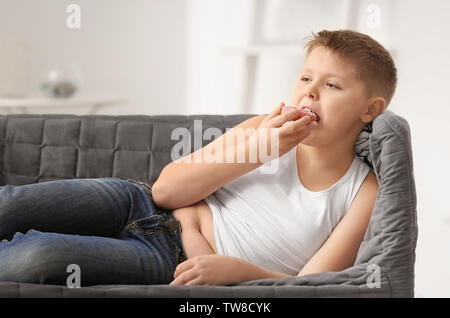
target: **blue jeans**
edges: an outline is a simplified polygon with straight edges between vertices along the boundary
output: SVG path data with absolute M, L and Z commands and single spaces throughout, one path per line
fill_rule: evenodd
M 81 286 L 104 284 L 166 284 L 172 282 L 175 266 L 186 259 L 181 239 L 181 225 L 171 212 L 153 204 L 150 185 L 127 178 L 86 178 L 84 179 L 65 179 L 18 186 L 8 185 L 0 186 L 0 281 L 5 281 L 65 285 L 71 271 L 67 271 L 70 264 L 79 265 Z

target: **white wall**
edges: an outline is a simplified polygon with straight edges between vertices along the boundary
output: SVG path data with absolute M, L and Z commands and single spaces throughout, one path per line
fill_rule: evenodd
M 450 255 L 448 247 L 450 240 L 450 206 L 449 187 L 450 173 L 448 167 L 448 159 L 450 155 L 450 136 L 448 120 L 450 113 L 447 78 L 450 73 L 450 43 L 447 38 L 450 27 L 450 1 L 440 0 L 419 1 L 401 0 L 396 2 L 396 22 L 391 34 L 398 49 L 396 61 L 399 72 L 399 83 L 392 109 L 407 119 L 411 127 L 412 141 L 414 156 L 414 167 L 418 199 L 417 203 L 419 228 L 416 269 L 416 296 L 431 297 L 450 297 Z
M 252 0 L 118 0 L 74 1 L 52 0 L 33 1 L 21 0 L 0 0 L 0 33 L 12 35 L 28 43 L 31 55 L 28 91 L 32 96 L 40 93 L 37 85 L 47 69 L 54 65 L 68 61 L 79 66 L 84 76 L 83 94 L 117 94 L 128 98 L 130 102 L 126 107 L 117 107 L 102 112 L 114 114 L 229 114 L 245 112 L 268 112 L 280 101 L 290 102 L 292 88 L 301 64 L 301 54 L 274 55 L 261 58 L 255 73 L 255 91 L 250 97 L 251 105 L 242 105 L 246 58 L 241 55 L 225 55 L 219 52 L 223 46 L 251 44 L 253 40 L 271 42 L 278 32 L 285 43 L 302 45 L 304 37 L 312 31 L 345 27 L 352 24 L 367 32 L 362 18 L 369 3 L 377 3 L 382 9 L 382 31 L 373 33 L 382 42 L 394 49 L 399 78 L 398 88 L 390 109 L 407 119 L 411 128 L 417 195 L 419 231 L 416 268 L 416 297 L 450 297 L 450 256 L 447 246 L 450 242 L 449 171 L 447 164 L 450 154 L 448 124 L 450 109 L 447 96 L 448 76 L 450 72 L 450 46 L 447 36 L 450 30 L 450 2 L 445 0 L 345 1 L 271 1 L 272 8 L 264 15 L 269 24 L 260 26 L 261 36 L 254 36 L 249 28 L 255 8 Z M 66 7 L 69 3 L 79 3 L 82 9 L 82 30 L 69 30 L 65 27 Z M 346 12 L 350 3 L 359 4 L 348 21 Z
M 319 27 L 330 27 L 334 24 L 329 21 L 337 21 L 339 25 L 344 25 L 347 6 L 339 5 L 336 1 L 326 0 L 319 2 L 288 0 L 279 1 L 253 0 L 189 0 L 187 19 L 188 29 L 188 47 L 187 112 L 191 114 L 196 113 L 225 114 L 245 112 L 250 113 L 267 113 L 281 101 L 290 102 L 293 87 L 302 63 L 302 42 L 306 36 Z M 276 54 L 263 53 L 257 58 L 238 53 L 222 52 L 224 48 L 243 48 L 253 45 L 272 45 L 281 41 L 299 46 L 299 52 Z M 245 76 L 254 76 L 253 89 L 245 92 L 247 82 L 253 80 Z M 320 16 L 310 15 L 311 10 L 315 10 Z M 250 64 L 245 62 L 250 58 Z
M 187 2 L 183 0 L 135 0 L 131 1 L 119 0 L 44 0 L 40 1 L 18 0 L 0 0 L 0 38 L 13 37 L 23 42 L 28 46 L 30 59 L 29 77 L 27 85 L 28 96 L 42 96 L 39 86 L 42 80 L 51 68 L 72 65 L 81 71 L 83 79 L 79 96 L 120 96 L 129 100 L 128 105 L 101 110 L 103 113 L 118 114 L 126 113 L 145 114 L 179 113 L 184 111 L 186 59 L 185 8 Z M 72 2 L 81 6 L 81 29 L 70 29 L 66 27 L 66 20 L 69 15 L 65 10 Z M 79 114 L 83 112 L 72 108 L 69 112 Z M 43 109 L 48 113 L 61 111 L 49 109 Z

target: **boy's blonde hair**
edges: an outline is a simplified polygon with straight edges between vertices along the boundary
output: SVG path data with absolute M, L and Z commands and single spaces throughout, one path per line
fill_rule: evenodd
M 312 33 L 312 38 L 305 45 L 307 58 L 314 48 L 321 46 L 329 49 L 343 59 L 348 61 L 354 65 L 358 73 L 358 78 L 364 82 L 366 87 L 366 91 L 369 97 L 376 96 L 382 96 L 385 100 L 388 106 L 395 92 L 397 81 L 397 70 L 390 54 L 381 44 L 369 36 L 352 30 L 341 30 L 333 31 L 323 30 L 316 34 Z

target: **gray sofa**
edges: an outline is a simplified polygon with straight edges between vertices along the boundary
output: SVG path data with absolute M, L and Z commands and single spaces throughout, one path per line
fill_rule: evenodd
M 0 297 L 414 297 L 414 275 L 415 251 L 418 231 L 416 217 L 416 199 L 409 125 L 405 119 L 391 111 L 386 111 L 365 128 L 355 146 L 355 152 L 374 170 L 380 185 L 378 196 L 365 237 L 360 247 L 354 266 L 339 272 L 318 273 L 294 278 L 255 280 L 227 286 L 202 286 L 132 285 L 89 286 L 73 289 L 63 286 L 0 282 Z M 82 116 L 61 114 L 53 115 L 14 114 L 0 116 L 0 185 L 10 184 L 17 185 L 71 178 L 124 177 L 139 180 L 152 185 L 165 165 L 171 161 L 171 149 L 179 140 L 171 140 L 171 132 L 178 127 L 185 127 L 192 132 L 191 152 L 195 150 L 194 145 L 194 120 L 202 119 L 202 132 L 209 127 L 217 127 L 223 132 L 255 114 L 223 115 L 196 115 L 118 116 L 96 115 Z M 202 147 L 211 141 L 202 139 Z

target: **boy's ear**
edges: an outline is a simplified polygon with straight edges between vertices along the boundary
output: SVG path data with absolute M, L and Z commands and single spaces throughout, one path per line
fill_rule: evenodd
M 370 122 L 374 119 L 380 114 L 383 113 L 386 108 L 386 102 L 384 98 L 382 97 L 376 97 L 369 100 L 365 109 L 361 116 L 361 120 L 366 123 Z

